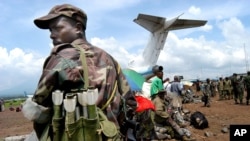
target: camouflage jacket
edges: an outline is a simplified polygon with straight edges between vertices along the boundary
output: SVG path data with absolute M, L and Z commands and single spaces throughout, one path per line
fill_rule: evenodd
M 237 89 L 238 85 L 238 82 L 237 77 L 233 76 L 231 79 L 231 86 L 235 89 Z
M 35 92 L 33 99 L 37 103 L 46 107 L 53 107 L 52 98 L 52 92 L 55 90 L 59 90 L 64 91 L 64 93 L 70 92 L 72 89 L 76 89 L 80 90 L 84 86 L 83 71 L 88 71 L 89 86 L 96 88 L 98 88 L 99 96 L 97 102 L 96 101 L 97 106 L 101 108 L 108 100 L 114 88 L 115 81 L 117 80 L 118 85 L 115 91 L 115 95 L 111 102 L 104 111 L 106 114 L 109 120 L 113 121 L 119 127 L 119 122 L 117 121 L 117 117 L 121 110 L 121 96 L 123 96 L 125 100 L 130 101 L 128 100 L 135 101 L 127 81 L 124 76 L 122 72 L 118 73 L 119 65 L 115 59 L 103 50 L 97 47 L 93 46 L 82 39 L 79 39 L 70 44 L 62 44 L 54 47 L 50 55 L 46 60 L 43 67 L 43 71 L 39 81 L 38 86 Z M 89 70 L 83 70 L 81 61 L 80 56 L 80 51 L 76 47 L 76 46 L 81 48 L 85 50 L 86 58 L 86 62 Z
M 218 88 L 221 92 L 222 91 L 224 87 L 223 82 L 223 80 L 221 80 L 220 79 Z
M 211 84 L 210 83 L 206 83 L 204 86 L 203 95 L 208 96 L 212 95 L 211 94 Z
M 227 79 L 229 80 L 224 80 L 224 90 L 231 90 L 232 88 L 232 84 L 231 80 Z
M 237 81 L 239 82 L 237 82 L 238 84 L 237 91 L 239 92 L 243 92 L 244 90 L 244 82 L 243 78 L 239 78 Z
M 245 88 L 248 89 L 250 89 L 250 76 L 249 75 L 247 76 L 243 79 Z
M 169 113 L 167 111 L 167 105 L 166 101 L 162 99 L 157 95 L 156 94 L 155 100 L 154 98 L 153 103 L 155 107 L 155 116 L 154 118 L 155 122 L 160 124 L 164 122 L 166 122 L 167 118 L 169 118 Z

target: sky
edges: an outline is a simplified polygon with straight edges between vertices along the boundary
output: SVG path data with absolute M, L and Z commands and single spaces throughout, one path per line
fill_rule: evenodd
M 123 68 L 127 67 L 128 61 L 133 59 L 141 55 L 145 47 L 150 36 L 149 32 L 137 24 L 132 21 L 141 13 L 163 17 L 170 19 L 180 15 L 180 19 L 186 19 L 207 20 L 206 25 L 201 27 L 180 30 L 170 31 L 163 49 L 160 54 L 157 64 L 164 66 L 164 78 L 169 77 L 172 81 L 174 75 L 181 75 L 186 79 L 204 79 L 208 78 L 215 79 L 232 75 L 232 73 L 245 73 L 249 70 L 250 38 L 250 11 L 249 9 L 250 1 L 246 0 L 222 0 L 218 1 L 210 0 L 123 0 L 36 0 L 29 1 L 25 0 L 1 0 L 0 5 L 1 12 L 0 13 L 0 96 L 27 92 L 29 94 L 34 93 L 41 74 L 44 61 L 49 54 L 52 47 L 51 39 L 49 37 L 50 34 L 48 30 L 41 30 L 34 25 L 33 20 L 39 17 L 46 15 L 52 7 L 59 4 L 68 3 L 76 6 L 82 9 L 87 13 L 88 19 L 86 34 L 88 41 L 97 46 L 105 50 L 117 59 Z

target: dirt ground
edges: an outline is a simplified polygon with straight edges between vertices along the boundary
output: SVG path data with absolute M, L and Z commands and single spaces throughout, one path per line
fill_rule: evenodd
M 209 123 L 209 128 L 207 128 L 203 130 L 196 129 L 190 126 L 189 128 L 192 132 L 192 133 L 197 140 L 198 141 L 229 141 L 230 135 L 230 131 L 227 132 L 229 133 L 222 133 L 222 131 L 221 131 L 223 127 L 230 127 L 230 125 L 236 124 L 240 124 L 249 125 L 250 123 L 250 111 L 249 113 L 250 106 L 246 105 L 245 96 L 244 97 L 242 106 L 241 104 L 235 104 L 234 100 L 233 99 L 229 100 L 225 100 L 219 101 L 219 97 L 217 93 L 216 96 L 211 98 L 212 102 L 211 103 L 211 107 L 203 107 L 203 103 L 190 103 L 182 105 L 184 106 L 184 107 L 192 112 L 199 111 L 205 114 L 206 117 Z M 207 137 L 203 134 L 206 132 L 212 133 L 211 136 Z
M 229 133 L 221 133 L 221 129 L 226 126 L 228 127 L 232 124 L 250 124 L 250 106 L 245 105 L 245 98 L 244 101 L 244 105 L 234 104 L 234 100 L 228 100 L 218 101 L 218 94 L 212 98 L 211 107 L 202 107 L 204 103 L 193 103 L 183 104 L 184 108 L 189 110 L 192 112 L 199 111 L 205 114 L 208 120 L 209 124 L 209 128 L 202 130 L 195 129 L 191 127 L 188 127 L 191 131 L 194 137 L 199 141 L 229 141 Z M 8 110 L 7 108 L 4 112 L 0 112 L 0 140 L 6 137 L 10 136 L 23 135 L 28 134 L 32 132 L 32 123 L 23 117 L 22 112 L 17 112 Z M 207 138 L 204 134 L 206 131 L 213 134 Z
M 32 127 L 32 123 L 23 116 L 22 112 L 11 111 L 8 109 L 6 109 L 2 112 L 0 112 L 0 140 L 6 137 L 12 136 L 16 136 L 23 135 L 31 133 L 33 128 Z

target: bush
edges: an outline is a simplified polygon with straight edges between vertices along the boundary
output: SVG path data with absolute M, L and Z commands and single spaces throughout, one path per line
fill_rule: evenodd
M 4 103 L 4 105 L 6 109 L 12 106 L 13 107 L 17 107 L 21 105 L 25 100 L 26 99 L 14 99 L 12 100 L 6 100 Z

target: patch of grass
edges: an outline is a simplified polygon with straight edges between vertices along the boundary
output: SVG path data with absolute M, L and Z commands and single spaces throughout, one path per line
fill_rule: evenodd
M 10 100 L 6 100 L 4 104 L 5 108 L 8 108 L 12 106 L 12 107 L 16 107 L 21 106 L 21 104 L 27 99 L 12 99 Z M 1 140 L 0 139 L 0 141 L 1 141 Z

